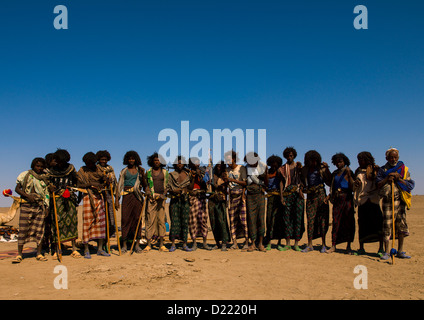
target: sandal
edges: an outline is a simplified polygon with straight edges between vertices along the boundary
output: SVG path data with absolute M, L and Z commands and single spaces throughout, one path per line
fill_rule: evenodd
M 396 256 L 398 258 L 405 259 L 409 259 L 412 257 L 407 255 L 406 256 L 406 252 L 398 252 Z
M 301 252 L 302 251 L 298 245 L 295 245 L 294 248 L 295 251 Z
M 12 261 L 12 263 L 16 264 L 22 262 L 23 258 L 21 255 L 17 255 Z
M 320 253 L 326 253 L 327 252 L 327 248 L 324 246 L 323 245 L 320 251 Z
M 386 260 L 390 259 L 390 255 L 389 254 L 385 252 L 381 257 L 380 259 L 382 260 Z
M 84 254 L 84 258 L 87 259 L 91 259 L 91 256 L 89 252 L 85 252 Z
M 48 259 L 47 258 L 40 254 L 38 256 L 37 254 L 36 260 L 39 261 L 48 261 Z
M 304 249 L 300 251 L 304 253 L 305 253 L 309 252 L 314 251 L 313 247 L 309 246 L 308 246 Z
M 161 246 L 159 249 L 159 252 L 169 252 L 169 251 L 165 246 Z
M 362 255 L 366 254 L 366 251 L 363 249 L 358 249 L 357 252 L 358 255 Z
M 289 245 L 285 245 L 282 249 L 281 251 L 284 251 L 291 250 L 291 246 Z
M 100 256 L 112 256 L 110 254 L 103 250 L 101 250 L 97 252 L 97 255 Z
M 152 250 L 150 246 L 146 246 L 143 250 L 142 252 L 146 253 Z
M 80 253 L 76 250 L 72 252 L 71 257 L 76 258 L 81 258 L 82 257 Z
M 182 249 L 183 251 L 190 252 L 193 250 L 186 245 L 184 245 Z
M 169 252 L 174 252 L 176 250 L 176 246 L 174 245 L 173 244 L 169 250 Z

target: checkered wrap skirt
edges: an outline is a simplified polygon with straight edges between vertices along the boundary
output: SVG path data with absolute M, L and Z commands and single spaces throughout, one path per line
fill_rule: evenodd
M 82 239 L 83 243 L 87 243 L 93 240 L 104 239 L 106 236 L 106 230 L 105 209 L 103 199 L 99 197 L 94 196 L 93 199 L 95 210 L 91 207 L 89 196 L 85 195 L 83 199 L 83 232 Z

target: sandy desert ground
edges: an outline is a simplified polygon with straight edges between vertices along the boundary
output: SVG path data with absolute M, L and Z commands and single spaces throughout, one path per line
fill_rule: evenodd
M 100 257 L 93 254 L 91 260 L 71 258 L 69 250 L 64 252 L 62 265 L 66 267 L 68 272 L 68 289 L 55 289 L 54 282 L 58 274 L 53 271 L 60 263 L 50 257 L 47 262 L 40 262 L 35 259 L 35 254 L 26 254 L 22 263 L 13 265 L 10 258 L 0 260 L 0 299 L 7 300 L 63 300 L 68 299 L 85 300 L 89 299 L 100 300 L 116 299 L 143 300 L 319 300 L 341 300 L 345 299 L 364 300 L 420 300 L 424 298 L 424 252 L 422 242 L 424 238 L 424 196 L 413 196 L 411 210 L 407 212 L 410 235 L 406 240 L 405 247 L 408 254 L 413 257 L 409 260 L 396 259 L 394 265 L 380 260 L 376 254 L 378 247 L 376 243 L 366 245 L 367 254 L 360 256 L 348 255 L 344 253 L 345 244 L 338 245 L 338 252 L 331 254 L 323 254 L 317 250 L 311 253 L 283 252 L 273 249 L 267 252 L 243 252 L 239 250 L 223 252 L 219 250 L 210 251 L 199 249 L 194 252 L 185 252 L 178 250 L 172 253 L 166 253 L 153 250 L 149 253 L 117 255 L 115 250 L 111 257 Z M 358 265 L 366 267 L 368 278 L 368 289 L 355 289 L 354 280 L 359 275 L 364 276 L 364 272 L 357 274 L 353 271 Z M 17 243 L 0 243 L 0 252 L 16 249 Z M 9 225 L 18 226 L 18 214 Z M 327 244 L 331 244 L 331 226 L 327 237 Z M 359 246 L 357 236 L 352 248 L 356 250 Z M 320 240 L 316 240 L 315 244 L 319 250 Z M 211 231 L 209 243 L 214 243 Z M 306 244 L 305 234 L 300 244 Z M 116 248 L 116 241 L 112 240 L 112 248 Z M 2 208 L 0 212 L 5 212 L 8 208 Z

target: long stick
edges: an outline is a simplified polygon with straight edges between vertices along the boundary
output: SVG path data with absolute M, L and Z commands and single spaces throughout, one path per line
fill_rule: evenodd
M 111 182 L 110 186 L 112 202 L 113 211 L 115 224 L 115 230 L 116 238 L 118 246 L 119 251 L 119 255 L 121 255 L 121 249 L 120 245 L 119 236 L 118 226 L 116 214 L 115 207 L 114 199 L 113 186 Z
M 62 262 L 61 243 L 60 240 L 60 234 L 58 222 L 57 210 L 56 203 L 56 199 L 55 192 L 53 192 L 53 203 L 54 207 L 55 221 L 57 233 L 58 246 L 58 250 L 57 254 L 59 262 Z
M 394 248 L 395 244 L 395 216 L 394 199 L 394 181 L 392 181 L 392 187 L 391 185 L 392 191 L 392 222 L 393 226 L 392 239 L 392 248 Z M 392 252 L 392 264 L 394 264 L 395 257 L 394 256 L 394 252 Z
M 147 199 L 143 197 L 143 206 L 140 214 L 139 221 L 138 221 L 136 230 L 130 251 L 131 256 L 133 252 L 133 247 L 135 243 L 139 227 L 141 223 L 142 217 L 145 207 Z
M 111 252 L 110 247 L 109 227 L 109 215 L 108 208 L 107 195 L 105 191 L 104 199 L 105 207 L 106 223 L 106 227 L 107 245 L 108 253 L 110 253 Z

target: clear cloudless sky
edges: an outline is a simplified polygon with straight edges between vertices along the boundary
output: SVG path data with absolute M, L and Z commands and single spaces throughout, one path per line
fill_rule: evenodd
M 0 188 L 14 190 L 17 174 L 28 169 L 33 158 L 64 148 L 71 153 L 71 162 L 78 169 L 86 152 L 108 149 L 112 156 L 111 164 L 118 173 L 123 168 L 122 159 L 126 151 L 136 149 L 147 169 L 146 157 L 165 144 L 157 140 L 161 129 L 170 128 L 180 132 L 181 121 L 190 121 L 190 129 L 203 128 L 212 133 L 212 129 L 267 129 L 267 155 L 276 154 L 281 156 L 284 147 L 293 146 L 298 150 L 298 160 L 303 162 L 304 153 L 312 148 L 319 151 L 332 170 L 331 157 L 335 152 L 343 152 L 350 158 L 353 171 L 358 167 L 356 156 L 360 151 L 371 151 L 379 165 L 385 164 L 384 152 L 390 147 L 397 147 L 416 184 L 413 194 L 424 194 L 423 142 L 424 110 L 424 1 L 311 0 L 303 1 L 268 0 L 101 0 L 2 0 L 0 4 L 0 121 L 2 136 L 0 143 Z M 53 23 L 56 16 L 53 11 L 56 5 L 65 5 L 68 10 L 68 30 L 55 30 Z M 356 5 L 365 5 L 368 10 L 368 30 L 355 30 L 353 23 L 356 16 L 353 11 Z M 12 201 L 1 196 L 0 206 L 9 206 Z

